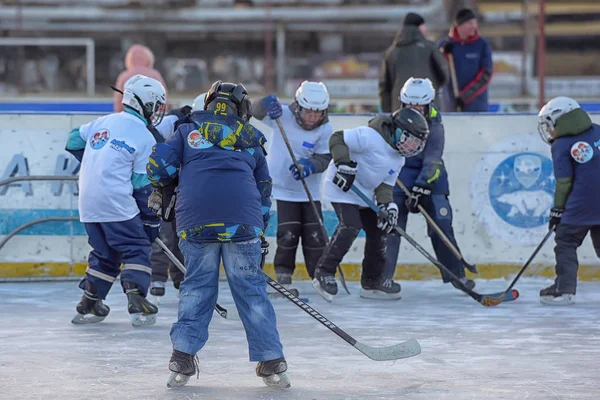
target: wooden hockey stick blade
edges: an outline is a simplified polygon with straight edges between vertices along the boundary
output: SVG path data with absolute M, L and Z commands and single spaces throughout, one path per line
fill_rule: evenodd
M 373 347 L 357 342 L 354 345 L 355 348 L 374 361 L 384 361 L 402 359 L 412 357 L 421 353 L 421 347 L 416 339 L 412 339 L 405 342 L 391 346 L 381 347 Z
M 483 306 L 489 307 L 496 306 L 501 303 L 515 300 L 519 297 L 519 293 L 517 289 L 512 289 L 507 292 L 503 292 L 498 294 L 482 295 L 480 302 Z

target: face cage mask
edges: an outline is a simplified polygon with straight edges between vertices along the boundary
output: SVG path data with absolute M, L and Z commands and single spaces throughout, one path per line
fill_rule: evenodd
M 550 122 L 546 120 L 545 120 L 538 122 L 538 127 L 537 125 L 538 132 L 541 138 L 545 143 L 550 144 L 554 141 L 554 137 L 553 130 L 550 126 Z
M 396 135 L 399 139 L 397 143 L 396 142 L 396 147 L 401 155 L 405 157 L 411 157 L 415 156 L 423 151 L 425 143 L 425 141 L 413 135 L 408 131 L 397 128 L 396 131 Z
M 313 130 L 320 126 L 323 122 L 327 114 L 327 110 L 314 110 L 306 109 L 302 107 L 298 103 L 295 113 L 296 120 L 299 126 L 306 130 Z M 316 122 L 310 123 L 306 122 L 302 116 L 303 111 L 306 112 L 306 111 L 315 112 L 320 112 L 321 114 L 320 118 Z

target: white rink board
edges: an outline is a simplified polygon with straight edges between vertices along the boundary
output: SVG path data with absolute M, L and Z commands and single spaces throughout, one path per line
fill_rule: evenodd
M 446 139 L 444 160 L 449 174 L 455 233 L 463 254 L 471 263 L 518 264 L 525 261 L 546 232 L 546 220 L 551 199 L 549 186 L 552 178 L 547 165 L 550 156 L 549 147 L 537 136 L 535 115 L 450 115 L 444 116 Z M 77 163 L 64 150 L 69 131 L 74 127 L 93 119 L 99 115 L 64 115 L 0 114 L 0 176 L 10 175 L 9 166 L 17 154 L 26 157 L 30 175 L 57 175 L 67 159 L 67 171 Z M 34 232 L 18 236 L 0 251 L 0 262 L 84 262 L 88 249 L 81 228 L 73 224 L 74 238 L 64 230 L 39 227 L 41 234 Z M 66 182 L 60 192 L 50 183 L 32 182 L 31 186 L 32 194 L 20 186 L 10 187 L 5 194 L 0 191 L 0 239 L 20 220 L 27 221 L 29 211 L 68 214 L 77 207 L 77 198 L 70 190 L 75 186 Z M 330 119 L 335 130 L 354 127 L 366 123 L 372 116 L 331 115 Z M 420 216 L 411 216 L 408 232 L 431 250 L 424 221 Z M 362 260 L 364 239 L 359 238 L 343 262 L 358 263 Z M 413 249 L 403 244 L 401 263 L 424 263 L 423 257 Z M 585 244 L 579 252 L 581 264 L 600 265 L 590 245 Z M 552 243 L 548 243 L 536 259 L 538 263 L 553 264 Z M 507 181 L 506 191 L 497 185 L 498 180 Z M 594 122 L 600 123 L 600 115 L 593 115 Z M 274 252 L 270 252 L 267 262 L 271 262 Z M 17 175 L 24 174 L 20 167 Z M 496 191 L 491 196 L 490 187 Z M 298 261 L 303 260 L 299 252 Z M 269 240 L 274 244 L 272 235 Z

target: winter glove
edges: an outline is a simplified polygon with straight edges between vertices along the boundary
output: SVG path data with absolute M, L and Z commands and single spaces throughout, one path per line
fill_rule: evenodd
M 171 222 L 175 216 L 175 203 L 176 201 L 175 186 L 167 186 L 163 187 L 153 187 L 153 191 L 148 198 L 148 208 L 158 216 L 167 222 Z
M 451 54 L 453 50 L 454 44 L 454 42 L 449 40 L 450 41 L 445 42 L 439 49 L 441 53 L 446 54 Z
M 180 111 L 181 115 L 178 117 L 182 118 L 186 116 L 191 113 L 192 109 L 192 107 L 188 105 L 184 106 L 180 109 Z
M 549 216 L 550 216 L 548 228 L 551 230 L 560 223 L 564 209 L 560 208 L 553 207 L 550 212 Z
M 406 201 L 406 206 L 410 213 L 419 213 L 418 206 L 422 196 L 427 196 L 431 195 L 431 190 L 417 185 L 414 185 L 412 188 L 410 197 Z
M 465 106 L 465 102 L 464 102 L 463 98 L 459 97 L 457 99 L 456 97 L 456 102 L 457 110 L 463 110 Z
M 305 178 L 312 174 L 316 172 L 316 167 L 312 162 L 307 159 L 300 159 L 296 161 L 300 168 L 300 172 L 293 163 L 289 168 L 295 180 L 300 180 L 301 178 Z
M 265 256 L 269 253 L 269 244 L 266 240 L 264 236 L 261 236 L 261 253 L 264 257 Z
M 282 108 L 281 104 L 275 94 L 270 95 L 266 96 L 263 100 L 262 104 L 266 114 L 268 116 L 272 119 L 279 119 L 282 115 Z
M 357 162 L 351 161 L 347 164 L 340 164 L 336 165 L 337 171 L 333 179 L 333 184 L 337 186 L 346 192 L 350 189 L 355 179 L 357 171 Z
M 384 212 L 378 214 L 377 228 L 378 228 L 388 234 L 392 232 L 396 226 L 398 221 L 398 206 L 392 202 L 393 203 L 382 204 L 378 204 L 379 208 Z

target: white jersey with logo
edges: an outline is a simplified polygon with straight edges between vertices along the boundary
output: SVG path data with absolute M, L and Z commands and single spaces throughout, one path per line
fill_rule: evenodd
M 116 222 L 130 220 L 140 212 L 132 195 L 133 191 L 132 178 L 133 173 L 145 174 L 149 156 L 156 142 L 151 133 L 146 127 L 146 123 L 136 116 L 124 112 L 120 112 L 103 117 L 81 126 L 79 132 L 82 139 L 86 141 L 86 146 L 80 169 L 79 180 L 79 210 L 81 222 Z
M 293 202 L 308 202 L 308 197 L 300 180 L 296 181 L 289 169 L 293 162 L 276 122 L 267 116 L 263 122 L 273 128 L 273 134 L 270 140 L 270 145 L 267 151 L 267 161 L 273 182 L 272 195 L 274 199 Z M 296 159 L 307 159 L 316 154 L 330 154 L 329 142 L 332 132 L 332 125 L 328 122 L 310 131 L 304 129 L 297 124 L 295 117 L 287 105 L 282 105 L 283 113 L 280 119 Z M 321 185 L 322 173 L 316 173 L 304 178 L 314 200 L 318 202 L 321 198 Z
M 376 203 L 375 190 L 382 182 L 393 187 L 401 169 L 404 165 L 405 159 L 398 151 L 392 148 L 376 130 L 366 126 L 362 126 L 344 131 L 344 141 L 350 150 L 350 160 L 357 162 L 357 173 L 353 184 Z M 332 160 L 325 175 L 324 190 L 324 199 L 331 202 L 351 204 L 368 207 L 352 190 L 345 192 L 332 183 L 337 170 Z

